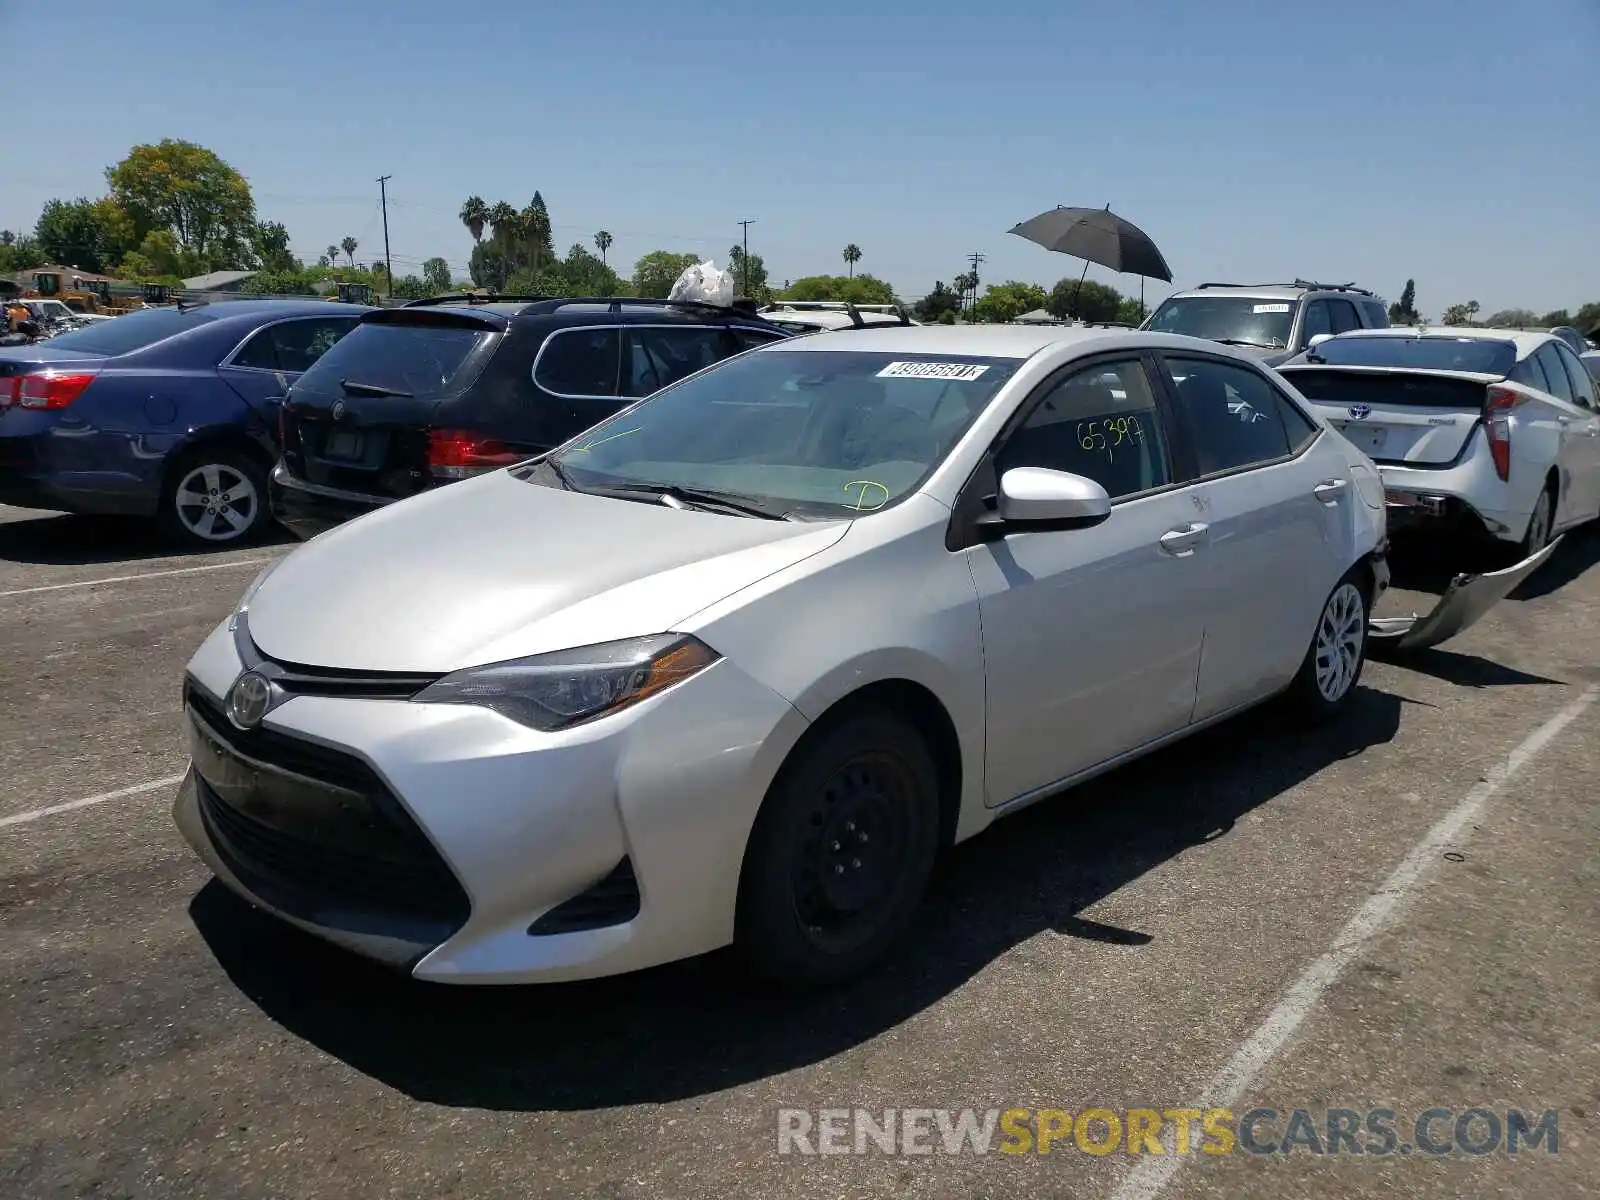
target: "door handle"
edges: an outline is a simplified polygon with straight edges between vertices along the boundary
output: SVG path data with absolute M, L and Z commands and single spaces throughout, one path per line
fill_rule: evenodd
M 1326 505 L 1336 504 L 1338 500 L 1348 489 L 1348 481 L 1341 478 L 1336 478 L 1323 481 L 1314 487 L 1313 493 L 1317 500 Z
M 1169 531 L 1160 537 L 1159 544 L 1162 551 L 1175 557 L 1187 557 L 1193 554 L 1195 550 L 1207 538 L 1208 525 L 1201 523 L 1192 523 L 1187 526 Z

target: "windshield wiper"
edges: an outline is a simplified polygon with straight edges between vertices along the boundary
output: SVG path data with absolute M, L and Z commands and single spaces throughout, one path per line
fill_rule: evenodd
M 663 498 L 669 497 L 688 504 L 716 506 L 746 515 L 772 520 L 790 520 L 788 510 L 757 502 L 745 497 L 712 490 L 688 488 L 677 485 L 666 485 L 654 490 Z
M 392 388 L 382 385 L 365 383 L 341 379 L 340 384 L 341 388 L 348 394 L 412 398 L 414 394 L 410 392 Z
M 1276 345 L 1247 339 L 1227 338 L 1217 338 L 1211 339 L 1221 344 L 1247 346 L 1269 349 L 1279 349 Z

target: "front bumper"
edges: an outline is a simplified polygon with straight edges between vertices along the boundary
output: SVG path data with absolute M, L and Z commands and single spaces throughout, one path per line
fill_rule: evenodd
M 272 472 L 269 484 L 270 505 L 275 519 L 297 537 L 306 540 L 357 517 L 393 502 L 393 498 L 352 492 L 320 486 L 295 477 L 280 460 Z
M 353 759 L 368 768 L 465 896 L 465 911 L 453 921 L 441 901 L 428 913 L 378 893 L 352 899 L 349 887 L 334 887 L 335 851 L 350 844 L 333 816 L 310 853 L 329 859 L 320 892 L 317 872 L 303 869 L 286 884 L 268 849 L 257 851 L 206 816 L 206 807 L 231 781 L 206 779 L 206 757 L 198 748 L 174 813 L 181 831 L 222 882 L 263 908 L 324 939 L 427 979 L 460 983 L 519 983 L 578 979 L 631 971 L 712 950 L 732 940 L 739 870 L 749 832 L 771 779 L 807 723 L 792 706 L 724 659 L 676 688 L 610 717 L 555 734 L 536 733 L 485 709 L 323 695 L 296 695 L 271 712 L 260 728 L 280 739 Z M 614 881 L 625 863 L 638 897 L 636 912 L 619 923 L 567 932 L 529 931 L 542 918 Z M 242 667 L 225 625 L 210 636 L 190 664 L 191 686 L 218 705 Z M 251 789 L 232 787 L 247 807 Z M 315 813 L 301 830 L 317 830 Z

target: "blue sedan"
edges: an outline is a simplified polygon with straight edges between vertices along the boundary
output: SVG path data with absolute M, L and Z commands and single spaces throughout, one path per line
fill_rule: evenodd
M 144 309 L 30 346 L 0 349 L 0 504 L 91 514 L 128 514 L 153 518 L 176 540 L 202 548 L 241 542 L 261 532 L 271 519 L 266 482 L 276 458 L 278 411 L 289 384 L 355 325 L 368 307 L 306 299 L 260 299 Z

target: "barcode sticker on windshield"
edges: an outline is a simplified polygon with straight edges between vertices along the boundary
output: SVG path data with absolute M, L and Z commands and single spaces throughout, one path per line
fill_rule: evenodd
M 949 362 L 907 362 L 891 362 L 878 373 L 878 377 L 895 378 L 917 378 L 944 381 L 972 381 L 981 377 L 989 368 L 983 365 Z
M 1287 313 L 1291 311 L 1291 305 L 1287 303 L 1260 303 L 1253 306 L 1253 314 L 1278 313 Z

